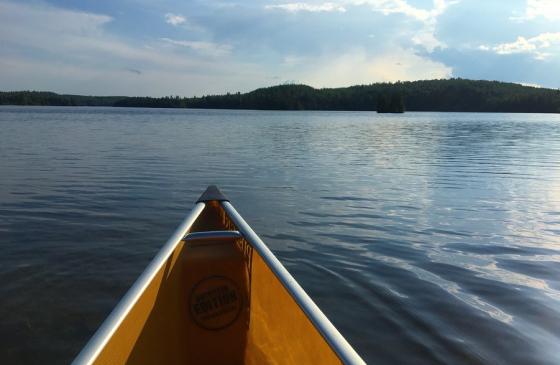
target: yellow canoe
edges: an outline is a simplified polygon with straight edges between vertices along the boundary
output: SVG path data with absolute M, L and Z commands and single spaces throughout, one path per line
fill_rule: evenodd
M 251 364 L 364 364 L 364 362 L 217 188 L 211 185 L 200 198 L 194 208 L 76 358 L 72 364 L 206 364 L 210 365 Z

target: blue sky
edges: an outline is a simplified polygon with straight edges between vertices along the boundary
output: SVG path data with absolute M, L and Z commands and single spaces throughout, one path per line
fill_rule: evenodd
M 508 81 L 557 88 L 560 84 L 560 0 L 388 0 L 292 1 L 288 0 L 202 1 L 131 0 L 115 1 L 94 0 L 10 1 L 0 0 L 0 90 L 51 90 L 56 92 L 103 95 L 176 95 L 187 96 L 251 90 L 260 87 L 289 82 L 305 83 L 315 87 L 335 87 L 386 81 L 429 79 L 455 77 Z

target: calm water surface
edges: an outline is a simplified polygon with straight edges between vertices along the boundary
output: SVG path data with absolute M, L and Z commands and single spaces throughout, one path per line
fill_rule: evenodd
M 0 362 L 4 364 L 67 363 L 78 352 L 187 213 L 207 184 L 218 184 L 244 216 L 369 364 L 560 364 L 560 116 L 523 114 L 415 113 L 388 116 L 365 112 L 282 112 L 92 108 L 1 107 L 0 116 Z

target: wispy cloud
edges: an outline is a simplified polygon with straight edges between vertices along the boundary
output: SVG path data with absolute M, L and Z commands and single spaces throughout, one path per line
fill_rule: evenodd
M 518 82 L 520 84 L 524 86 L 532 87 L 537 88 L 543 88 L 543 86 L 539 84 L 534 83 Z
M 221 56 L 229 54 L 233 49 L 232 45 L 223 44 L 219 44 L 211 42 L 201 41 L 177 40 L 166 38 L 161 38 L 161 40 L 168 44 L 176 46 L 185 47 L 197 52 L 203 53 L 203 54 L 211 56 Z
M 200 41 L 180 42 L 174 47 L 165 46 L 159 39 L 138 44 L 125 38 L 121 39 L 110 33 L 105 25 L 113 20 L 110 16 L 64 9 L 44 4 L 28 4 L 0 1 L 0 77 L 2 90 L 39 89 L 73 93 L 137 95 L 167 95 L 171 92 L 182 95 L 225 92 L 232 89 L 249 90 L 259 84 L 255 81 L 264 79 L 266 73 L 260 66 L 232 59 L 229 55 L 231 46 Z M 192 49 L 192 54 L 186 54 L 176 47 L 180 45 Z
M 105 15 L 72 11 L 41 5 L 33 5 L 5 2 L 0 4 L 0 41 L 4 44 L 3 51 L 10 49 L 19 55 L 21 49 L 25 49 L 21 57 L 31 54 L 33 58 L 51 61 L 56 60 L 62 64 L 95 62 L 99 59 L 112 58 L 115 68 L 122 63 L 130 64 L 130 61 L 139 62 L 145 62 L 162 66 L 180 65 L 184 67 L 188 62 L 177 57 L 167 57 L 154 50 L 138 46 L 131 45 L 106 33 L 104 26 L 113 19 Z
M 183 16 L 179 14 L 178 14 L 169 13 L 165 14 L 165 19 L 166 23 L 176 26 L 183 24 L 186 22 L 186 18 Z
M 492 46 L 484 45 L 479 46 L 479 49 L 485 51 L 492 51 L 500 55 L 519 54 L 533 54 L 535 59 L 544 59 L 552 55 L 545 50 L 560 44 L 560 32 L 553 33 L 547 32 L 549 33 L 542 33 L 534 37 L 528 38 L 521 36 L 517 37 L 516 41 L 507 43 L 503 43 Z
M 402 14 L 416 19 L 425 22 L 429 21 L 435 17 L 436 7 L 438 12 L 440 11 L 440 7 L 446 4 L 444 0 L 433 1 L 435 6 L 433 10 L 428 10 L 415 7 L 411 5 L 405 0 L 349 0 L 354 5 L 367 5 L 374 11 L 379 12 L 385 15 L 398 14 Z
M 266 5 L 264 9 L 277 9 L 282 10 L 293 13 L 300 12 L 347 12 L 344 6 L 330 2 L 323 3 L 319 4 L 313 4 L 301 2 L 297 3 L 290 3 L 271 5 Z
M 459 0 L 433 0 L 433 7 L 430 9 L 425 9 L 414 7 L 404 0 L 350 0 L 357 5 L 369 5 L 373 11 L 379 12 L 385 15 L 397 14 L 401 14 L 414 19 L 423 23 L 423 27 L 412 37 L 412 41 L 417 45 L 421 46 L 429 52 L 433 52 L 437 48 L 445 48 L 447 45 L 436 38 L 435 33 L 438 18 L 452 5 L 457 4 Z
M 282 65 L 289 66 L 297 66 L 305 62 L 305 58 L 303 57 L 298 56 L 294 55 L 287 55 L 289 56 L 285 56 L 283 60 Z
M 266 9 L 278 9 L 290 12 L 298 12 L 302 11 L 309 12 L 334 12 L 332 11 L 346 12 L 347 7 L 356 6 L 369 6 L 373 11 L 380 12 L 385 15 L 396 14 L 402 14 L 424 22 L 431 22 L 445 11 L 448 6 L 458 2 L 458 0 L 453 1 L 445 0 L 433 0 L 434 7 L 429 10 L 418 8 L 411 5 L 405 0 L 342 0 L 338 2 L 311 3 L 307 2 L 299 2 L 270 5 L 265 6 Z
M 0 1 L 0 37 L 9 40 L 10 33 L 16 38 L 24 38 L 25 41 L 33 41 L 34 37 L 38 36 L 42 33 L 55 32 L 59 32 L 62 28 L 70 34 L 77 34 L 85 36 L 98 36 L 102 31 L 102 27 L 114 19 L 108 15 L 61 9 L 41 4 L 33 5 L 29 5 L 21 3 L 5 1 Z M 25 30 L 22 23 L 29 24 L 33 24 L 33 29 Z M 15 29 L 10 29 L 9 25 L 13 25 Z
M 429 52 L 433 52 L 434 48 L 446 48 L 445 44 L 437 39 L 435 35 L 435 30 L 437 23 L 437 19 L 446 11 L 448 7 L 459 2 L 458 0 L 433 0 L 433 7 L 430 9 L 423 9 L 411 5 L 405 0 L 342 0 L 336 3 L 331 2 L 319 3 L 313 3 L 303 2 L 266 5 L 265 9 L 277 9 L 292 13 L 301 12 L 345 12 L 352 7 L 368 7 L 371 11 L 380 13 L 387 16 L 392 15 L 403 15 L 420 22 L 423 26 L 412 38 L 413 43 L 424 48 Z
M 119 5 L 119 12 L 101 1 L 94 14 L 77 1 L 71 9 L 49 4 L 66 2 L 43 0 L 24 1 L 0 0 L 0 88 L 40 88 L 71 92 L 165 95 L 171 93 L 186 95 L 213 93 L 235 90 L 246 91 L 275 82 L 271 77 L 278 76 L 277 80 L 296 80 L 316 86 L 332 87 L 361 83 L 453 76 L 524 81 L 558 88 L 560 78 L 555 71 L 560 67 L 560 42 L 557 35 L 560 16 L 560 0 L 519 0 L 515 2 L 464 1 L 444 0 L 244 0 L 195 1 L 178 3 L 168 0 L 145 2 L 141 11 L 134 11 L 130 1 Z M 145 24 L 140 28 L 126 26 L 132 22 Z M 547 59 L 535 67 L 535 59 Z M 523 20 L 512 22 L 512 14 Z M 520 13 L 511 13 L 516 6 Z
M 441 63 L 430 60 L 415 54 L 414 50 L 398 48 L 385 53 L 372 56 L 363 49 L 356 49 L 347 53 L 331 57 L 326 57 L 315 59 L 309 59 L 307 63 L 314 66 L 302 70 L 300 74 L 292 74 L 293 77 L 305 83 L 318 87 L 326 87 L 334 85 L 345 86 L 370 83 L 374 81 L 383 81 L 390 82 L 423 79 L 446 78 L 452 76 L 452 68 Z
M 510 17 L 511 20 L 519 22 L 529 21 L 541 17 L 548 20 L 552 21 L 556 20 L 560 20 L 560 0 L 527 0 L 524 12 L 520 15 L 515 15 Z

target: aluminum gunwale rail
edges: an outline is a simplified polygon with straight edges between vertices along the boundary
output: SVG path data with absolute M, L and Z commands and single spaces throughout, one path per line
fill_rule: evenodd
M 365 365 L 364 361 L 334 326 L 298 283 L 285 268 L 266 245 L 252 229 L 235 209 L 232 204 L 224 200 L 221 204 L 230 218 L 244 237 L 259 254 L 265 262 L 288 291 L 293 298 L 300 307 L 319 331 L 344 364 L 358 365 Z
M 173 252 L 179 243 L 185 236 L 205 207 L 205 203 L 199 202 L 193 208 L 174 233 L 160 250 L 144 271 L 102 324 L 72 363 L 74 365 L 88 365 L 93 363 L 111 337 L 138 300 L 147 287 Z

